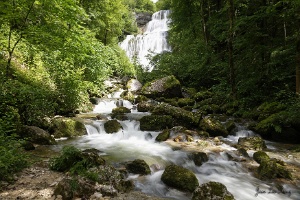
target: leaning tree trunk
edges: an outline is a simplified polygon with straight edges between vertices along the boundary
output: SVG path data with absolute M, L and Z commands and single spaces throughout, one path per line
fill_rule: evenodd
M 298 94 L 299 96 L 300 92 L 300 38 L 297 42 L 297 46 L 296 59 L 296 94 Z

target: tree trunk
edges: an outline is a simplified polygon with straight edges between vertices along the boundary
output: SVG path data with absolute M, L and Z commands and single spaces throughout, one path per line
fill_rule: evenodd
M 234 16 L 234 5 L 233 0 L 228 0 L 229 6 L 229 19 L 230 23 L 229 32 L 228 44 L 229 60 L 230 75 L 231 91 L 231 95 L 233 99 L 236 99 L 236 79 L 234 62 L 233 55 L 233 40 L 234 34 L 233 30 Z
M 300 95 L 300 38 L 297 42 L 297 44 L 296 51 L 297 49 L 296 56 L 296 94 Z

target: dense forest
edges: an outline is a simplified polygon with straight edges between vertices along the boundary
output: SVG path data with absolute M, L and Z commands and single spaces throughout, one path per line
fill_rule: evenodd
M 58 0 L 54 1 L 40 0 L 1 0 L 0 5 L 0 164 L 1 179 L 8 179 L 12 173 L 27 165 L 25 161 L 26 157 L 19 153 L 19 148 L 22 143 L 17 136 L 23 125 L 34 125 L 42 128 L 46 126 L 48 118 L 57 115 L 71 116 L 79 112 L 85 112 L 91 109 L 90 96 L 102 97 L 107 92 L 104 81 L 111 77 L 136 76 L 144 83 L 151 80 L 173 74 L 186 89 L 211 95 L 210 105 L 222 105 L 222 112 L 232 116 L 256 119 L 260 118 L 259 128 L 282 133 L 285 127 L 300 126 L 300 102 L 299 98 L 300 88 L 300 0 L 251 0 L 160 0 L 155 4 L 149 0 Z M 139 66 L 130 62 L 125 53 L 119 48 L 118 43 L 124 39 L 127 34 L 137 34 L 139 30 L 135 22 L 134 12 L 154 12 L 162 9 L 171 9 L 171 22 L 168 40 L 172 47 L 172 52 L 167 52 L 153 57 L 152 62 L 155 68 L 152 72 L 143 72 Z

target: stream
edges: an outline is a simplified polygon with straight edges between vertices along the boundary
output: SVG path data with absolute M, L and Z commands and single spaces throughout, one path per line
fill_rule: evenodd
M 88 135 L 76 138 L 65 140 L 59 140 L 59 145 L 54 148 L 60 149 L 65 145 L 73 145 L 81 149 L 95 148 L 101 151 L 106 160 L 111 164 L 117 167 L 119 163 L 140 159 L 145 160 L 151 169 L 151 175 L 143 176 L 130 174 L 128 178 L 134 181 L 136 189 L 150 195 L 171 199 L 190 200 L 193 194 L 182 192 L 178 190 L 167 187 L 160 179 L 165 167 L 169 164 L 173 163 L 184 167 L 193 171 L 197 177 L 200 185 L 207 182 L 212 181 L 223 183 L 234 196 L 238 200 L 250 200 L 254 199 L 261 200 L 265 200 L 300 199 L 300 187 L 299 183 L 294 185 L 283 184 L 283 189 L 280 193 L 275 188 L 274 183 L 270 182 L 262 181 L 254 177 L 253 175 L 242 162 L 233 161 L 240 158 L 232 153 L 237 150 L 229 144 L 236 144 L 239 137 L 256 135 L 251 131 L 246 129 L 240 125 L 235 134 L 223 139 L 222 145 L 202 149 L 208 155 L 209 160 L 200 167 L 195 165 L 193 161 L 189 158 L 189 152 L 183 149 L 175 148 L 167 142 L 155 143 L 155 139 L 159 132 L 143 131 L 139 130 L 139 119 L 146 115 L 151 115 L 147 112 L 138 112 L 135 106 L 128 101 L 123 100 L 123 105 L 131 110 L 131 113 L 127 114 L 129 120 L 119 121 L 124 129 L 117 133 L 111 134 L 107 134 L 104 129 L 104 124 L 106 120 L 87 120 L 86 127 Z M 91 114 L 100 114 L 110 119 L 110 114 L 113 108 L 117 107 L 116 103 L 120 98 L 120 91 L 105 99 L 101 99 L 100 103 L 96 106 Z M 281 159 L 287 162 L 293 162 L 293 164 L 300 166 L 300 158 L 282 156 Z M 278 143 L 266 142 L 268 148 L 276 152 Z M 184 145 L 190 145 L 197 150 L 198 140 Z M 247 151 L 251 158 L 255 151 Z M 228 154 L 235 156 L 236 159 L 229 159 Z M 254 160 L 251 165 L 259 166 Z

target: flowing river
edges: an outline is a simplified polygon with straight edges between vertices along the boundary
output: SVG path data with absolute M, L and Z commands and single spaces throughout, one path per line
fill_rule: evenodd
M 139 128 L 139 120 L 142 116 L 149 115 L 151 113 L 137 111 L 135 106 L 128 101 L 123 101 L 123 105 L 132 110 L 128 115 L 128 120 L 120 121 L 123 130 L 113 134 L 107 134 L 104 129 L 104 124 L 105 120 L 88 120 L 86 126 L 88 135 L 73 139 L 67 140 L 61 140 L 59 147 L 66 145 L 73 145 L 81 149 L 94 148 L 100 150 L 107 161 L 115 166 L 125 161 L 131 161 L 135 159 L 144 159 L 151 168 L 151 175 L 143 176 L 130 174 L 128 178 L 134 180 L 136 189 L 148 194 L 155 196 L 173 199 L 187 200 L 191 199 L 192 195 L 167 187 L 160 179 L 165 167 L 171 163 L 177 164 L 193 171 L 196 175 L 200 184 L 212 181 L 223 183 L 234 196 L 238 200 L 265 200 L 300 199 L 300 187 L 299 183 L 293 185 L 283 184 L 283 190 L 279 192 L 273 189 L 276 186 L 271 182 L 262 181 L 254 177 L 250 171 L 240 162 L 234 161 L 239 159 L 238 155 L 235 159 L 229 158 L 228 154 L 235 156 L 232 152 L 237 150 L 229 144 L 236 144 L 239 137 L 250 136 L 254 133 L 240 126 L 235 135 L 224 139 L 222 145 L 215 146 L 216 150 L 209 148 L 202 149 L 208 155 L 209 160 L 200 167 L 195 165 L 193 161 L 189 158 L 189 152 L 184 150 L 173 147 L 166 142 L 159 143 L 154 141 L 159 132 L 141 131 Z M 99 104 L 95 106 L 93 114 L 100 114 L 110 119 L 110 114 L 113 108 L 117 107 L 115 102 L 119 100 L 119 92 L 107 98 L 101 100 Z M 300 166 L 300 158 L 290 157 L 280 157 L 286 162 L 292 162 L 296 165 Z M 277 151 L 276 143 L 267 142 L 268 148 Z M 193 142 L 188 143 L 197 149 L 197 141 Z M 254 151 L 248 151 L 251 158 Z

